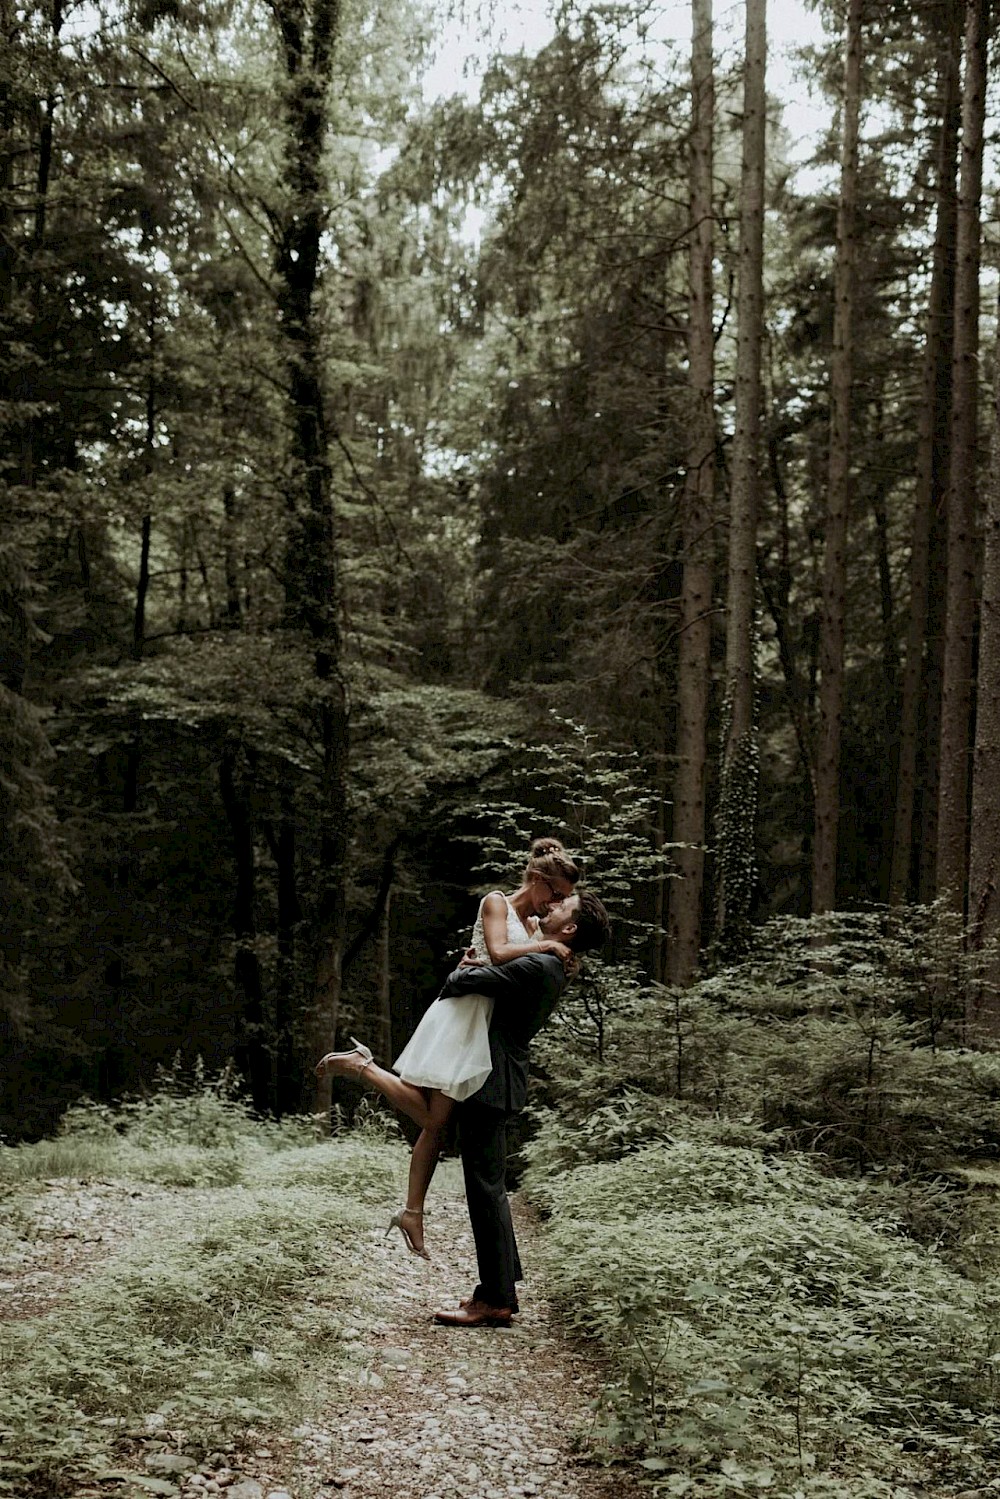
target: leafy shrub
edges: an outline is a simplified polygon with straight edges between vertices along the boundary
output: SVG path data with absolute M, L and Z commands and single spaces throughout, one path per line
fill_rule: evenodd
M 758 1487 L 785 1496 L 890 1497 L 900 1474 L 962 1488 L 982 1481 L 1000 1454 L 996 1372 L 1000 1367 L 1000 1174 L 992 1164 L 1000 1144 L 1000 1054 L 963 1045 L 964 1001 L 981 976 L 947 912 L 837 914 L 817 922 L 780 921 L 765 929 L 749 958 L 684 991 L 637 986 L 630 972 L 600 974 L 601 1000 L 571 994 L 540 1042 L 533 1136 L 524 1147 L 525 1190 L 550 1219 L 546 1257 L 550 1281 L 568 1325 L 603 1343 L 617 1372 L 599 1428 L 613 1441 L 633 1443 L 657 1493 L 711 1495 Z
M 822 1469 L 835 1476 L 847 1453 L 866 1462 L 876 1482 L 888 1481 L 904 1440 L 947 1450 L 955 1429 L 987 1450 L 994 1396 L 991 1373 L 996 1324 L 982 1287 L 977 1288 L 875 1218 L 867 1186 L 826 1177 L 801 1158 L 765 1158 L 754 1151 L 688 1144 L 650 1146 L 617 1163 L 582 1166 L 547 1183 L 543 1196 L 552 1217 L 545 1254 L 549 1282 L 569 1326 L 603 1343 L 622 1371 L 605 1416 L 607 1436 L 637 1445 L 648 1468 L 716 1479 L 734 1456 L 741 1468 L 786 1473 L 783 1486 Z
M 950 926 L 933 912 L 910 913 L 907 927 L 897 915 L 876 912 L 824 918 L 815 924 L 785 918 L 766 927 L 751 958 L 706 979 L 688 991 L 637 987 L 630 972 L 600 976 L 609 997 L 598 1028 L 586 1022 L 594 1001 L 570 996 L 537 1049 L 547 1082 L 542 1097 L 572 1129 L 559 1143 L 565 1165 L 584 1158 L 609 1159 L 651 1139 L 690 1134 L 690 1120 L 711 1118 L 795 1149 L 811 1149 L 856 1169 L 900 1165 L 923 1172 L 947 1167 L 955 1157 L 1000 1149 L 1000 1054 L 962 1047 L 956 1021 L 964 986 L 972 981 Z
M 188 1073 L 178 1055 L 169 1069 L 159 1069 L 154 1090 L 150 1095 L 125 1100 L 115 1108 L 87 1100 L 68 1109 L 60 1122 L 60 1135 L 102 1141 L 118 1135 L 141 1147 L 166 1143 L 212 1148 L 233 1145 L 238 1138 L 247 1134 L 256 1124 L 248 1104 L 239 1096 L 239 1081 L 231 1067 L 214 1078 L 207 1075 L 200 1057 Z
M 295 1149 L 317 1138 L 314 1120 L 290 1117 L 279 1121 L 257 1119 L 239 1092 L 234 1072 L 228 1069 L 213 1079 L 207 1076 L 199 1059 L 189 1073 L 177 1058 L 170 1069 L 161 1071 L 153 1094 L 125 1100 L 116 1106 L 84 1100 L 65 1111 L 55 1139 L 11 1147 L 0 1145 L 0 1182 L 55 1177 L 123 1176 L 167 1186 L 192 1187 L 232 1186 L 245 1179 L 248 1162 L 259 1154 Z

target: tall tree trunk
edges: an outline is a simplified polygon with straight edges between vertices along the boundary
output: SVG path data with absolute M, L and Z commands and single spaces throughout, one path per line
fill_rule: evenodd
M 835 906 L 840 794 L 840 750 L 842 719 L 845 625 L 846 558 L 850 494 L 850 444 L 855 278 L 857 247 L 858 137 L 861 90 L 862 31 L 862 0 L 850 0 L 846 28 L 841 182 L 837 224 L 828 485 L 820 648 L 820 679 L 816 777 L 815 836 L 813 855 L 812 912 L 823 913 Z
M 969 914 L 971 946 L 981 953 L 987 948 L 981 982 L 973 986 L 967 1022 L 972 1037 L 985 1031 L 993 1038 L 1000 1032 L 1000 964 L 995 949 L 1000 940 L 1000 345 L 995 352 L 993 417 L 990 472 L 987 490 L 984 561 L 980 613 L 979 661 L 970 838 Z
M 951 0 L 950 25 L 944 37 L 940 70 L 941 122 L 937 156 L 936 217 L 927 334 L 924 349 L 918 421 L 917 471 L 909 569 L 909 606 L 902 690 L 889 903 L 897 904 L 909 897 L 913 868 L 913 834 L 921 699 L 926 704 L 930 681 L 923 661 L 928 630 L 931 580 L 937 560 L 932 551 L 932 520 L 942 498 L 942 474 L 947 472 L 947 444 L 950 415 L 950 385 L 948 374 L 953 336 L 957 151 L 959 124 L 959 65 L 963 8 L 961 0 Z M 925 796 L 935 803 L 938 787 L 927 784 L 927 764 L 925 760 Z
M 975 608 L 979 286 L 980 266 L 980 211 L 986 90 L 987 0 L 968 0 L 966 9 L 960 186 L 958 198 L 950 460 L 947 508 L 947 581 L 941 716 L 937 888 L 955 911 L 964 912 L 966 891 L 970 739 Z
M 235 487 L 227 482 L 223 489 L 224 523 L 223 527 L 224 567 L 226 590 L 226 621 L 234 627 L 239 624 L 241 617 L 241 608 L 239 584 L 239 567 L 237 555 L 236 534 L 237 511 Z
M 386 1060 L 386 1066 L 393 1055 L 391 988 L 392 958 L 391 935 L 391 888 L 386 897 L 380 920 L 378 939 L 378 1023 L 377 1028 L 378 1054 Z
M 763 317 L 763 228 L 766 104 L 766 0 L 747 0 L 740 212 L 741 216 L 734 444 L 730 493 L 725 697 L 717 836 L 718 947 L 725 954 L 737 954 L 748 945 L 750 909 L 756 878 L 756 821 L 759 773 L 756 698 L 755 558 L 759 475 L 760 363 Z
M 54 151 L 54 118 L 58 97 L 54 89 L 50 88 L 44 99 L 40 101 L 39 120 L 39 134 L 33 238 L 36 250 L 41 248 L 45 238 L 48 198 Z M 64 7 L 60 0 L 52 0 L 49 16 L 53 51 L 58 48 L 64 20 Z
M 13 217 L 11 199 L 16 144 L 13 137 L 14 114 L 12 79 L 12 66 L 15 54 L 15 29 L 18 25 L 12 0 L 0 0 L 0 319 L 4 319 L 10 309 L 13 293 L 14 245 L 13 240 Z M 7 371 L 1 365 L 3 376 L 1 388 L 7 396 Z
M 680 878 L 672 882 L 669 898 L 667 974 L 670 983 L 689 985 L 697 967 L 701 938 L 704 868 L 706 733 L 709 689 L 715 463 L 714 356 L 712 304 L 713 224 L 713 130 L 714 102 L 712 0 L 692 0 L 692 121 L 690 159 L 689 324 L 688 338 L 691 421 L 683 511 L 683 574 L 677 672 L 678 711 L 673 824 L 674 856 Z
M 219 769 L 220 792 L 232 835 L 236 880 L 233 905 L 233 921 L 235 946 L 234 975 L 237 990 L 243 1000 L 243 1027 L 237 1046 L 237 1060 L 249 1082 L 253 1107 L 260 1113 L 268 1112 L 271 1105 L 271 1061 L 265 1022 L 263 980 L 254 944 L 257 935 L 255 906 L 256 890 L 256 865 L 253 822 L 246 789 L 241 783 L 240 750 L 237 744 L 230 742 L 225 745 Z
M 33 203 L 33 224 L 31 234 L 31 269 L 25 280 L 24 289 L 36 318 L 42 315 L 45 280 L 43 259 L 44 255 L 49 194 L 54 154 L 54 121 L 59 95 L 51 86 L 44 96 L 36 100 L 37 142 Z M 20 425 L 19 478 L 24 487 L 34 487 L 36 474 L 37 417 L 29 412 Z M 52 54 L 57 51 L 64 22 L 63 0 L 52 0 L 48 13 Z M 22 363 L 18 381 L 21 399 L 27 403 L 37 399 L 34 363 Z
M 278 835 L 274 852 L 277 869 L 277 953 L 275 1030 L 276 1034 L 276 1099 L 279 1116 L 298 1111 L 302 1106 L 302 1067 L 296 1064 L 295 1021 L 296 935 L 299 911 L 296 883 L 296 859 L 295 790 L 290 768 L 283 764 L 280 770 Z
M 801 805 L 802 868 L 806 868 L 811 861 L 815 795 L 815 759 L 812 740 L 813 707 L 810 684 L 815 679 L 810 665 L 804 673 L 800 665 L 800 648 L 790 629 L 792 577 L 788 494 L 779 459 L 777 435 L 772 431 L 767 440 L 768 464 L 779 517 L 779 542 L 777 556 L 773 563 L 762 548 L 758 548 L 757 574 L 765 605 L 772 616 L 789 712 L 797 743 Z
M 286 80 L 285 115 L 285 179 L 288 186 L 276 263 L 279 319 L 286 343 L 292 464 L 286 497 L 289 531 L 285 565 L 286 617 L 290 627 L 307 629 L 313 640 L 313 667 L 321 757 L 319 800 L 319 880 L 313 919 L 314 958 L 313 995 L 306 1017 L 306 1039 L 316 1058 L 333 1046 L 338 1018 L 346 911 L 346 861 L 348 846 L 347 776 L 349 723 L 345 688 L 342 676 L 339 619 L 339 583 L 318 318 L 314 304 L 325 215 L 326 185 L 322 161 L 329 121 L 328 97 L 340 11 L 339 0 L 270 0 L 280 35 Z M 329 1076 L 316 1081 L 314 1112 L 328 1117 L 332 1093 Z
M 942 476 L 942 506 L 931 517 L 930 570 L 926 643 L 925 686 L 922 701 L 922 727 L 918 765 L 918 783 L 920 787 L 918 871 L 918 901 L 923 904 L 931 903 L 936 896 L 938 825 L 938 792 L 940 781 L 940 740 L 945 622 L 947 520 L 943 507 L 948 478 L 945 472 Z
M 147 321 L 149 364 L 146 387 L 144 457 L 145 497 L 148 502 L 154 463 L 158 395 L 157 372 L 157 301 L 155 288 L 151 295 Z M 151 516 L 147 511 L 141 518 L 140 555 L 133 623 L 132 657 L 141 661 L 144 652 L 146 631 L 146 609 L 150 580 Z

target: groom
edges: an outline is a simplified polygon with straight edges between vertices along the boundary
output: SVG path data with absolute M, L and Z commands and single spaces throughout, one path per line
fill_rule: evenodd
M 442 996 L 487 995 L 495 1000 L 489 1031 L 492 1071 L 480 1090 L 456 1108 L 468 1208 L 477 1252 L 479 1283 L 471 1297 L 453 1311 L 437 1311 L 434 1321 L 449 1326 L 505 1326 L 518 1309 L 515 1285 L 522 1277 L 505 1184 L 507 1119 L 521 1110 L 526 1100 L 530 1042 L 554 1011 L 567 977 L 562 963 L 555 955 L 544 953 L 520 957 L 500 966 L 475 965 L 459 967 L 446 979 Z M 540 924 L 538 934 L 564 942 L 577 955 L 602 947 L 610 931 L 606 909 L 593 893 L 585 890 L 568 896 L 552 905 Z

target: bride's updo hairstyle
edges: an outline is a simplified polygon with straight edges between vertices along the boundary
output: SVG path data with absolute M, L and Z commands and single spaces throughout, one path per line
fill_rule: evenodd
M 557 878 L 575 886 L 581 876 L 581 871 L 570 857 L 562 843 L 554 837 L 542 837 L 534 840 L 531 846 L 530 855 L 524 874 L 525 883 L 534 875 L 544 878 Z

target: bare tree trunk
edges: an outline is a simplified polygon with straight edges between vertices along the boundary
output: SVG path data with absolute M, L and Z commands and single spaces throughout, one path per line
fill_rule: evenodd
M 907 899 L 911 886 L 914 814 L 921 697 L 926 702 L 929 680 L 923 664 L 928 625 L 932 558 L 932 519 L 940 500 L 942 463 L 946 458 L 950 387 L 948 377 L 953 330 L 956 207 L 956 166 L 959 120 L 959 63 L 962 10 L 961 0 L 952 0 L 950 26 L 945 37 L 940 71 L 941 121 L 937 165 L 935 241 L 918 419 L 917 472 L 909 572 L 910 594 L 902 692 L 890 890 L 890 903 L 897 904 Z M 925 793 L 936 800 L 936 786 L 927 786 L 925 765 Z
M 727 589 L 727 626 L 725 699 L 717 835 L 718 946 L 723 953 L 736 954 L 749 942 L 749 917 L 756 876 L 756 820 L 759 774 L 756 700 L 755 557 L 759 483 L 760 359 L 763 319 L 763 228 L 766 104 L 766 0 L 747 0 L 741 186 L 741 215 L 735 419 L 731 484 Z
M 232 484 L 226 483 L 223 489 L 224 524 L 223 529 L 224 557 L 224 568 L 226 588 L 226 619 L 231 626 L 237 626 L 241 618 L 241 606 L 239 586 L 239 567 L 237 557 L 236 534 L 236 494 Z
M 391 991 L 392 954 L 391 945 L 391 888 L 386 896 L 379 927 L 378 950 L 378 1001 L 377 1052 L 388 1065 L 393 1055 Z
M 651 945 L 650 975 L 654 983 L 662 984 L 667 981 L 666 936 L 666 925 L 668 904 L 667 879 L 661 876 L 656 883 L 654 898 L 654 919 L 656 932 Z M 662 852 L 666 837 L 666 813 L 665 792 L 663 788 L 658 799 L 657 820 L 652 831 L 657 851 Z
M 186 520 L 182 525 L 179 543 L 179 553 L 177 618 L 175 628 L 179 634 L 187 629 L 188 621 L 187 613 L 189 576 L 188 556 L 189 527 Z
M 947 524 L 943 508 L 947 474 L 942 476 L 942 507 L 931 516 L 930 568 L 926 646 L 925 683 L 922 702 L 922 728 L 918 766 L 920 792 L 918 870 L 918 901 L 926 905 L 936 898 L 936 883 L 938 831 L 938 790 L 940 782 L 940 738 L 945 618 Z
M 196 523 L 193 519 L 189 522 L 191 541 L 197 562 L 208 613 L 208 624 L 214 628 L 216 621 L 216 612 L 210 571 L 204 549 L 201 544 Z
M 341 992 L 341 967 L 346 921 L 346 862 L 348 846 L 347 770 L 349 747 L 349 720 L 341 664 L 338 569 L 318 318 L 314 303 L 325 218 L 326 184 L 322 159 L 329 125 L 328 94 L 340 15 L 340 0 L 271 0 L 270 8 L 279 30 L 286 78 L 285 117 L 285 177 L 287 188 L 276 262 L 280 324 L 286 342 L 292 467 L 286 495 L 289 523 L 285 568 L 286 616 L 290 627 L 307 629 L 313 640 L 313 668 L 321 761 L 319 800 L 319 880 L 313 916 L 314 963 L 313 997 L 305 1018 L 306 1043 L 317 1058 L 334 1044 Z M 329 1076 L 317 1080 L 314 1101 L 315 1114 L 329 1116 L 332 1093 Z
M 964 911 L 966 894 L 970 737 L 975 609 L 979 285 L 980 265 L 980 215 L 986 82 L 987 0 L 967 0 L 960 184 L 958 194 L 954 339 L 952 369 L 952 415 L 947 514 L 947 578 L 941 718 L 937 888 L 955 910 Z
M 234 979 L 243 1002 L 243 1025 L 237 1048 L 239 1064 L 249 1082 L 254 1108 L 261 1113 L 269 1112 L 271 1104 L 271 1061 L 265 1024 L 263 982 L 255 946 L 256 930 L 256 864 L 253 823 L 246 788 L 241 784 L 240 747 L 231 741 L 225 747 L 219 767 L 220 792 L 232 835 L 236 877 L 233 905 L 234 940 L 235 944 Z
M 815 787 L 815 760 L 812 742 L 811 670 L 804 675 L 800 668 L 797 649 L 790 629 L 792 580 L 788 494 L 780 466 L 776 436 L 772 432 L 768 439 L 768 464 L 780 521 L 778 556 L 772 571 L 763 548 L 758 548 L 757 574 L 765 605 L 773 619 L 789 712 L 796 738 L 802 794 L 802 834 L 803 864 L 810 857 L 814 819 Z
M 994 948 L 985 958 L 982 981 L 973 988 L 967 1023 L 971 1035 L 985 1031 L 993 1038 L 1000 1032 L 1000 964 L 994 950 L 1000 939 L 1000 347 L 995 353 L 994 400 L 990 471 L 988 485 L 980 621 L 979 660 L 970 839 L 969 921 L 972 949 Z
M 51 85 L 45 95 L 34 101 L 37 127 L 37 157 L 35 162 L 32 218 L 30 270 L 24 279 L 23 286 L 35 317 L 41 315 L 44 284 L 44 253 L 49 195 L 54 153 L 54 119 L 59 97 Z M 19 482 L 26 487 L 34 487 L 36 475 L 36 455 L 37 417 L 29 411 L 19 425 Z M 18 377 L 19 399 L 27 404 L 37 399 L 34 361 L 28 359 L 21 362 Z M 62 0 L 53 0 L 47 12 L 53 53 L 58 47 L 65 17 Z
M 158 394 L 156 361 L 157 353 L 157 301 L 154 289 L 151 297 L 147 320 L 149 364 L 146 387 L 145 415 L 146 419 L 144 472 L 147 502 L 154 459 Z M 139 569 L 133 618 L 132 657 L 137 661 L 143 658 L 146 633 L 146 610 L 150 581 L 151 515 L 145 512 L 141 521 Z
M 13 135 L 14 116 L 12 76 L 6 69 L 0 69 L 0 317 L 5 317 L 10 307 L 13 295 L 13 269 L 14 265 L 13 220 L 11 193 L 14 183 L 14 166 L 16 146 Z M 0 56 L 6 57 L 8 68 L 14 59 L 16 21 L 13 0 L 0 0 Z M 5 399 L 8 394 L 5 368 L 2 388 Z
M 132 655 L 135 660 L 140 660 L 143 655 L 146 634 L 145 623 L 146 606 L 149 589 L 150 573 L 151 517 L 148 513 L 142 517 L 141 526 L 139 571 L 136 589 L 136 597 L 133 621 Z
M 701 940 L 704 869 L 706 739 L 709 688 L 715 462 L 714 353 L 712 305 L 713 220 L 712 202 L 714 87 L 712 47 L 712 0 L 692 0 L 692 115 L 690 181 L 691 230 L 689 248 L 689 381 L 691 417 L 683 511 L 683 573 L 678 661 L 676 771 L 673 790 L 673 837 L 679 878 L 672 882 L 669 898 L 667 976 L 671 983 L 689 985 L 696 971 Z
M 851 415 L 855 273 L 857 249 L 858 132 L 861 94 L 862 0 L 850 0 L 847 16 L 841 181 L 837 226 L 828 487 L 820 648 L 820 679 L 816 777 L 815 840 L 813 853 L 812 912 L 823 913 L 835 906 L 840 796 L 840 750 L 842 719 L 845 623 L 846 557 L 850 497 Z
M 297 1055 L 296 1038 L 296 934 L 300 915 L 296 879 L 296 858 L 295 787 L 289 765 L 282 763 L 279 768 L 279 812 L 276 836 L 267 828 L 267 836 L 276 867 L 277 899 L 277 951 L 275 993 L 275 1079 L 276 1109 L 279 1117 L 300 1111 L 304 1103 L 305 1059 Z

